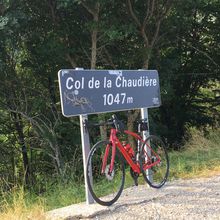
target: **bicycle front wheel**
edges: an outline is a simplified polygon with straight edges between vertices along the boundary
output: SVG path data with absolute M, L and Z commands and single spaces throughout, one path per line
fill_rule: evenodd
M 112 156 L 112 144 L 108 141 L 101 141 L 94 145 L 89 154 L 86 168 L 87 172 L 87 181 L 90 192 L 96 202 L 100 204 L 105 206 L 109 206 L 116 202 L 120 196 L 122 192 L 124 186 L 125 174 L 124 164 L 120 154 L 116 148 L 116 153 L 114 163 L 114 167 L 111 173 L 110 170 L 110 163 Z M 105 154 L 106 156 L 106 163 L 103 171 L 103 160 Z M 106 149 L 109 149 L 107 155 L 106 153 Z
M 169 172 L 169 160 L 167 152 L 165 145 L 161 139 L 155 136 L 151 135 L 146 139 L 146 140 L 142 146 L 139 158 L 140 166 L 143 175 L 145 180 L 151 187 L 155 188 L 159 188 L 163 186 L 167 180 Z

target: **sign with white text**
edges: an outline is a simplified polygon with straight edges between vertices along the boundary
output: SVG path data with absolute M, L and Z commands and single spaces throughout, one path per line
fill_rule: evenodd
M 86 70 L 64 69 L 58 72 L 61 101 L 62 111 L 63 115 L 68 117 L 70 116 L 86 114 L 91 114 L 124 110 L 135 109 L 147 107 L 148 108 L 160 106 L 161 102 L 160 95 L 160 90 L 158 72 L 155 70 Z

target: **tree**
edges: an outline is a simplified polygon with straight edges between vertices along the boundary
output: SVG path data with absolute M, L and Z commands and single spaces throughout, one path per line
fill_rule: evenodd
M 167 136 L 170 143 L 180 142 L 185 132 L 185 127 L 189 125 L 195 125 L 200 126 L 211 122 L 213 117 L 209 117 L 206 113 L 208 109 L 211 110 L 208 106 L 207 100 L 201 93 L 201 88 L 210 88 L 211 82 L 217 80 L 219 75 L 218 52 L 214 49 L 216 34 L 218 27 L 216 23 L 217 19 L 217 12 L 218 8 L 215 1 L 211 2 L 203 1 L 197 2 L 185 1 L 184 3 L 180 2 L 176 3 L 162 29 L 168 30 L 166 37 L 161 42 L 162 46 L 155 51 L 155 56 L 157 53 L 157 58 L 153 65 L 158 66 L 159 72 L 164 72 L 161 76 L 162 92 L 162 102 L 163 104 L 160 109 L 161 125 L 159 129 L 163 131 L 165 136 Z
M 148 69 L 150 60 L 152 57 L 152 52 L 158 42 L 162 36 L 163 33 L 160 33 L 161 25 L 166 18 L 170 10 L 172 5 L 172 1 L 170 0 L 157 1 L 153 0 L 147 0 L 140 3 L 138 2 L 132 2 L 131 0 L 127 0 L 127 5 L 130 18 L 134 23 L 137 29 L 138 37 L 141 36 L 142 42 L 141 41 L 138 48 L 141 52 L 142 56 L 142 63 L 143 61 L 142 68 L 144 69 Z M 139 110 L 133 111 L 128 111 L 128 121 L 127 125 L 129 130 L 134 130 L 134 123 L 137 118 L 139 114 Z M 130 138 L 130 142 L 134 142 Z M 132 144 L 135 145 L 135 143 Z

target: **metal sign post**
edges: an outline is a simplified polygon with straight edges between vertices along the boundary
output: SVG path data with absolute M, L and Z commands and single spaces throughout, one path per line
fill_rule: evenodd
M 85 184 L 85 188 L 86 200 L 87 204 L 91 204 L 95 202 L 94 201 L 89 191 L 87 183 L 87 177 L 86 166 L 88 155 L 90 151 L 90 143 L 88 131 L 86 129 L 84 125 L 85 120 L 89 119 L 88 118 L 87 115 L 80 115 L 80 120 L 81 138 L 82 146 L 83 158 L 84 176 Z M 90 173 L 91 175 L 91 172 Z
M 149 123 L 148 112 L 148 108 L 141 108 L 141 119 L 145 119 L 147 122 L 148 129 L 147 130 L 142 132 L 143 141 L 144 139 L 145 141 L 150 134 L 149 129 Z M 146 171 L 146 175 L 150 177 L 148 178 L 151 178 L 150 172 L 151 174 L 151 169 L 147 169 Z M 144 150 L 148 151 L 147 152 L 148 156 L 152 156 L 150 155 L 151 153 L 149 149 L 150 148 L 148 148 Z M 147 161 L 147 158 L 146 159 Z
M 88 120 L 88 116 L 86 115 L 80 115 L 80 125 L 81 137 L 82 149 L 83 157 L 83 161 L 84 177 L 85 187 L 86 203 L 88 204 L 92 204 L 94 203 L 94 199 L 93 199 L 91 194 L 88 188 L 87 179 L 87 174 L 86 169 L 87 161 L 90 150 L 90 143 L 89 134 L 85 126 L 85 120 Z M 75 68 L 75 70 L 84 70 L 84 68 Z M 89 172 L 90 174 L 91 175 L 91 172 Z M 90 167 L 89 169 L 91 169 Z M 89 177 L 91 178 L 91 176 Z
M 148 108 L 141 108 L 141 119 L 146 119 L 147 121 L 148 128 L 147 131 L 143 131 L 142 136 L 143 134 L 143 140 L 147 140 L 146 139 L 149 135 L 149 125 L 148 112 Z

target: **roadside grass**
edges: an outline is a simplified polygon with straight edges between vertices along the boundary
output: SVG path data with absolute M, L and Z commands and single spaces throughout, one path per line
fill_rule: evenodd
M 13 189 L 10 195 L 6 194 L 2 195 L 2 199 L 0 208 L 0 219 L 3 220 L 31 220 L 29 219 L 38 220 L 46 220 L 46 216 L 45 205 L 39 198 L 37 201 L 30 195 L 26 194 L 22 188 L 15 188 L 17 189 Z
M 191 137 L 189 141 L 184 145 L 183 150 L 179 151 L 175 151 L 169 152 L 170 164 L 170 180 L 180 178 L 208 177 L 215 174 L 220 173 L 220 129 L 212 132 L 205 136 L 203 132 L 195 129 L 190 130 Z
M 84 184 L 76 184 L 75 182 L 63 183 L 61 182 L 52 187 L 48 185 L 46 193 L 38 196 L 32 193 L 26 193 L 23 189 L 18 187 L 12 190 L 10 194 L 1 193 L 0 202 L 0 219 L 5 220 L 46 220 L 46 211 L 80 202 L 85 201 L 85 197 Z M 180 151 L 173 151 L 169 152 L 170 166 L 170 171 L 169 180 L 171 181 L 175 179 L 183 178 L 208 177 L 220 173 L 220 129 L 213 131 L 206 135 L 201 131 L 194 129 L 190 130 L 191 137 Z M 133 179 L 131 178 L 129 169 L 127 167 L 126 171 L 125 188 L 126 188 L 134 184 Z M 140 185 L 145 183 L 143 177 L 138 179 Z
M 47 220 L 46 213 L 47 211 L 61 207 L 67 206 L 72 204 L 81 202 L 85 200 L 85 195 L 84 185 L 78 185 L 75 183 L 64 184 L 60 183 L 55 186 L 50 188 L 46 193 L 38 196 L 36 194 L 27 192 L 24 191 L 23 187 L 16 187 L 8 193 L 1 192 L 0 203 L 0 220 Z
M 51 189 L 47 190 L 49 191 L 42 195 L 41 196 L 41 197 L 44 201 L 46 210 L 49 210 L 53 209 L 67 206 L 72 204 L 79 203 L 85 200 L 85 188 L 84 184 L 76 184 L 75 182 L 71 182 L 64 184 L 61 182 L 55 186 Z

